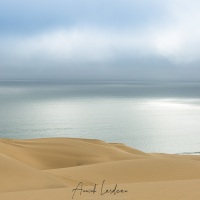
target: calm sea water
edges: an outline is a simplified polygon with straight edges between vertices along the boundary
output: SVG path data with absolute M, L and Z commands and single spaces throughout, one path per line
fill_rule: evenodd
M 120 142 L 147 152 L 163 152 L 172 153 L 195 152 L 200 152 L 200 83 L 164 83 L 142 82 L 66 82 L 62 82 L 58 83 L 54 82 L 16 81 L 0 81 L 0 137 L 5 138 L 30 138 L 53 137 L 94 138 L 104 140 L 108 142 Z

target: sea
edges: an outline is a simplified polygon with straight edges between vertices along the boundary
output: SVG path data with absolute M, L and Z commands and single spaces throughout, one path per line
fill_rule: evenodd
M 200 151 L 200 82 L 170 82 L 136 81 L 58 81 L 14 80 L 10 81 L 0 81 L 0 138 L 28 139 L 39 138 L 59 137 L 99 139 L 107 142 L 122 143 L 137 149 L 147 152 L 156 152 L 182 154 L 198 154 Z

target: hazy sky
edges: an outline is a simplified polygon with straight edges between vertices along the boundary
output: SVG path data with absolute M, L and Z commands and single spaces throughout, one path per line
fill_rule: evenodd
M 126 80 L 147 80 L 151 79 L 156 80 L 200 80 L 200 0 L 27 0 L 7 0 L 5 1 L 0 1 L 0 79 L 78 79 L 111 80 L 115 79 Z

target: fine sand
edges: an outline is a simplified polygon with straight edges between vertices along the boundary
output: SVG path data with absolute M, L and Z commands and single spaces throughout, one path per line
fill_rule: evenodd
M 145 153 L 122 144 L 114 143 L 108 143 L 98 140 L 63 138 L 53 138 L 49 139 L 20 140 L 0 139 L 0 200 L 60 200 L 75 199 L 92 200 L 96 199 L 137 200 L 200 200 L 200 156 L 196 155 L 176 155 L 153 153 Z

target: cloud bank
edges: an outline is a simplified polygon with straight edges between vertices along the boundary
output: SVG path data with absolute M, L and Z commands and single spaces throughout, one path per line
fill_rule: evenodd
M 0 38 L 0 79 L 90 79 L 94 80 L 98 79 L 135 79 L 154 79 L 159 80 L 163 79 L 184 80 L 200 80 L 200 76 L 198 72 L 200 68 L 200 29 L 198 25 L 200 3 L 196 0 L 188 1 L 190 0 L 166 0 L 161 3 L 155 0 L 138 2 L 129 0 L 121 1 L 64 1 L 60 0 L 56 3 L 55 1 L 30 1 L 31 6 L 25 1 L 19 0 L 17 7 L 15 1 L 10 0 L 1 6 L 1 10 L 0 19 L 2 23 Z M 28 9 L 20 13 L 22 6 Z M 8 11 L 12 12 L 7 16 Z M 43 20 L 43 17 L 50 20 Z M 13 26 L 15 20 L 17 23 Z M 27 22 L 25 16 L 27 16 Z

